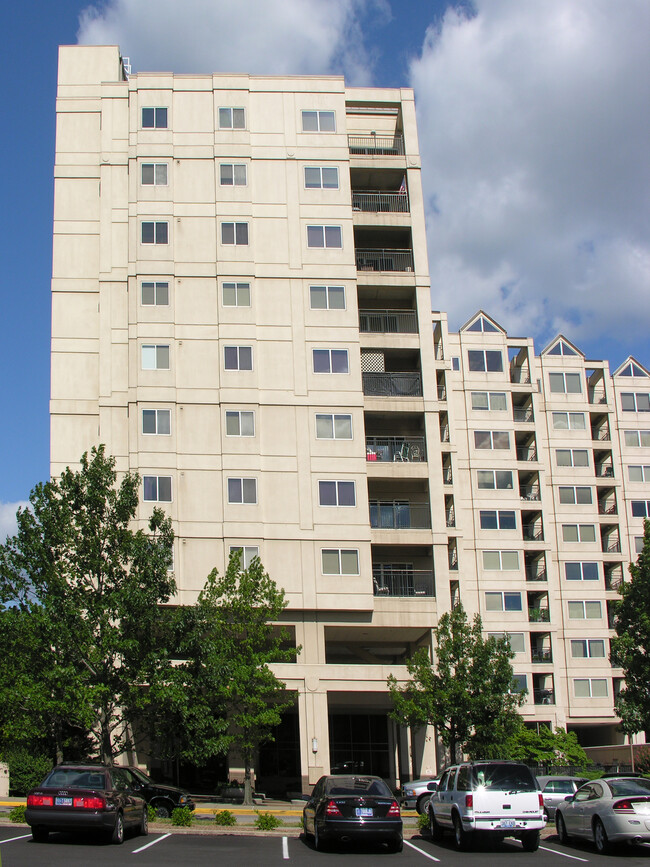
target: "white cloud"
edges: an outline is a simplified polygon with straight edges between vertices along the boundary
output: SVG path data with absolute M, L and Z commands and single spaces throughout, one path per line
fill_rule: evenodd
M 387 0 L 284 0 L 277 2 L 249 0 L 110 0 L 100 6 L 88 6 L 80 16 L 79 42 L 85 44 L 119 44 L 124 55 L 129 55 L 134 71 L 169 71 L 185 73 L 240 72 L 263 74 L 344 74 L 351 83 L 360 84 L 370 82 L 371 54 L 365 50 L 361 20 L 369 12 L 384 19 L 391 15 Z
M 411 62 L 411 83 L 416 93 L 426 201 L 433 307 L 450 312 L 450 325 L 455 328 L 482 306 L 514 334 L 533 334 L 543 340 L 561 328 L 577 341 L 616 333 L 638 339 L 646 333 L 650 309 L 650 209 L 648 205 L 650 69 L 647 35 L 650 30 L 650 4 L 643 0 L 614 3 L 609 0 L 475 0 L 472 18 L 449 8 L 439 26 L 428 29 L 420 56 Z
M 18 501 L 13 503 L 0 503 L 0 544 L 4 544 L 7 536 L 13 536 L 17 530 L 16 513 L 19 508 L 23 509 L 28 507 L 29 503 L 25 501 Z

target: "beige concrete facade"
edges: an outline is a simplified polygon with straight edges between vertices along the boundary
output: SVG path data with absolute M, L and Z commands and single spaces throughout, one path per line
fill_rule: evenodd
M 197 76 L 143 73 L 126 77 L 117 46 L 60 48 L 56 154 L 52 305 L 51 469 L 54 475 L 99 441 L 116 457 L 119 470 L 137 470 L 143 478 L 142 523 L 157 503 L 174 519 L 177 602 L 191 605 L 213 566 L 222 571 L 233 546 L 257 554 L 290 600 L 286 618 L 302 651 L 296 664 L 277 668 L 297 697 L 300 785 L 349 760 L 395 780 L 437 769 L 433 739 L 400 731 L 388 720 L 387 674 L 405 677 L 405 660 L 417 646 L 429 646 L 438 615 L 460 597 L 470 612 L 481 611 L 487 630 L 518 633 L 515 673 L 527 676 L 526 720 L 571 725 L 607 743 L 613 735 L 614 673 L 594 642 L 579 659 L 577 640 L 609 642 L 608 608 L 642 529 L 631 515 L 631 498 L 642 499 L 647 483 L 629 484 L 627 463 L 650 464 L 650 447 L 625 445 L 626 428 L 643 429 L 645 415 L 621 411 L 620 391 L 648 392 L 648 379 L 610 375 L 605 362 L 589 362 L 565 340 L 573 354 L 534 353 L 531 339 L 514 340 L 483 313 L 458 333 L 449 335 L 444 314 L 432 314 L 413 91 L 347 88 L 339 77 Z M 596 563 L 597 578 L 566 581 L 565 563 Z M 549 375 L 576 372 L 581 391 L 552 391 Z M 510 488 L 486 489 L 487 470 L 511 472 Z M 520 594 L 520 609 L 497 612 L 495 593 Z M 474 370 L 485 352 L 502 354 L 501 370 Z M 502 512 L 512 529 L 486 529 L 484 512 Z M 600 602 L 600 616 L 578 619 L 576 602 Z M 582 415 L 584 426 L 564 429 L 557 413 Z M 593 542 L 568 542 L 583 524 L 592 527 Z M 570 486 L 582 488 L 581 505 L 566 505 Z

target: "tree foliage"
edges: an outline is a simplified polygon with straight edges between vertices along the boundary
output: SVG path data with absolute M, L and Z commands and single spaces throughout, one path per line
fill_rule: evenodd
M 583 769 L 589 764 L 587 755 L 579 743 L 575 732 L 568 732 L 559 727 L 554 730 L 545 726 L 540 726 L 539 731 L 526 727 L 521 720 L 516 730 L 497 751 L 494 755 L 486 755 L 487 758 L 501 758 L 514 760 L 532 764 L 550 766 L 571 766 Z
M 644 546 L 636 562 L 629 565 L 631 580 L 620 585 L 619 592 L 622 598 L 617 608 L 615 627 L 617 635 L 611 642 L 611 664 L 622 667 L 626 685 L 616 699 L 615 709 L 621 718 L 623 731 L 630 734 L 650 729 L 650 521 L 646 520 L 644 524 Z
M 419 649 L 406 665 L 411 679 L 401 687 L 393 675 L 387 679 L 394 706 L 392 717 L 401 724 L 417 727 L 427 724 L 435 727 L 443 743 L 448 749 L 453 762 L 460 750 L 481 758 L 496 743 L 503 744 L 518 725 L 519 716 L 516 709 L 523 701 L 524 693 L 512 692 L 513 676 L 511 661 L 513 654 L 506 639 L 484 638 L 482 631 L 482 622 L 478 614 L 470 624 L 462 605 L 458 605 L 451 612 L 443 614 L 435 631 L 434 659 L 433 663 L 426 648 Z
M 130 527 L 138 506 L 139 476 L 127 472 L 118 484 L 114 459 L 100 446 L 82 456 L 80 470 L 65 469 L 60 478 L 37 485 L 30 497 L 30 508 L 17 512 L 18 533 L 0 547 L 0 632 L 5 666 L 12 664 L 13 678 L 0 684 L 0 736 L 6 743 L 29 737 L 54 740 L 58 760 L 62 757 L 64 727 L 72 726 L 91 735 L 96 752 L 107 762 L 131 743 L 130 718 L 143 711 L 148 693 L 142 686 L 164 676 L 169 663 L 157 640 L 158 605 L 167 601 L 176 590 L 171 565 L 173 534 L 170 522 L 158 508 L 154 510 L 146 532 Z

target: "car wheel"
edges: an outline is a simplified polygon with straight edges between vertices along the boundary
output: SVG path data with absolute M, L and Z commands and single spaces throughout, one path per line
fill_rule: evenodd
M 173 808 L 166 802 L 165 802 L 155 804 L 155 810 L 157 818 L 165 819 L 170 818 Z
M 422 815 L 426 814 L 428 805 L 431 797 L 431 793 L 427 793 L 419 797 L 416 804 L 416 809 L 418 814 Z
M 569 836 L 566 829 L 566 825 L 561 815 L 558 811 L 556 814 L 556 826 L 558 837 L 561 843 L 565 844 L 569 841 Z
M 49 831 L 46 827 L 40 826 L 34 826 L 31 830 L 32 838 L 34 842 L 41 843 L 47 842 L 49 835 Z
M 540 832 L 536 830 L 532 830 L 523 833 L 521 839 L 522 844 L 524 851 L 529 852 L 538 851 L 540 840 Z
M 547 823 L 551 821 L 551 818 L 548 811 L 546 807 L 545 807 L 543 812 Z
M 403 851 L 403 841 L 402 837 L 400 837 L 391 841 L 387 844 L 389 852 L 396 853 Z
M 148 828 L 148 807 L 146 804 L 143 809 L 139 832 L 140 836 L 148 836 L 149 829 Z
M 454 836 L 456 848 L 461 851 L 469 850 L 471 841 L 470 834 L 463 829 L 462 822 L 459 814 L 454 812 L 453 821 Z
M 434 842 L 438 842 L 442 840 L 443 836 L 443 830 L 437 821 L 434 814 L 433 810 L 429 808 L 429 829 L 431 838 Z
M 123 818 L 122 814 L 118 812 L 116 819 L 114 828 L 111 835 L 111 842 L 118 845 L 122 844 L 124 840 L 124 825 Z
M 611 849 L 605 828 L 601 820 L 596 817 L 593 824 L 593 837 L 596 848 L 599 854 L 608 854 Z

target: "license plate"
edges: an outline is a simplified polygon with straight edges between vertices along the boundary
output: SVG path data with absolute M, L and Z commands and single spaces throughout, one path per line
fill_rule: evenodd
M 359 807 L 355 809 L 356 817 L 373 817 L 373 809 L 365 807 Z
M 500 828 L 505 829 L 515 828 L 516 826 L 516 822 L 517 821 L 508 819 L 509 820 L 502 820 L 499 825 Z
M 72 806 L 73 801 L 71 797 L 55 797 L 55 805 L 60 806 Z

